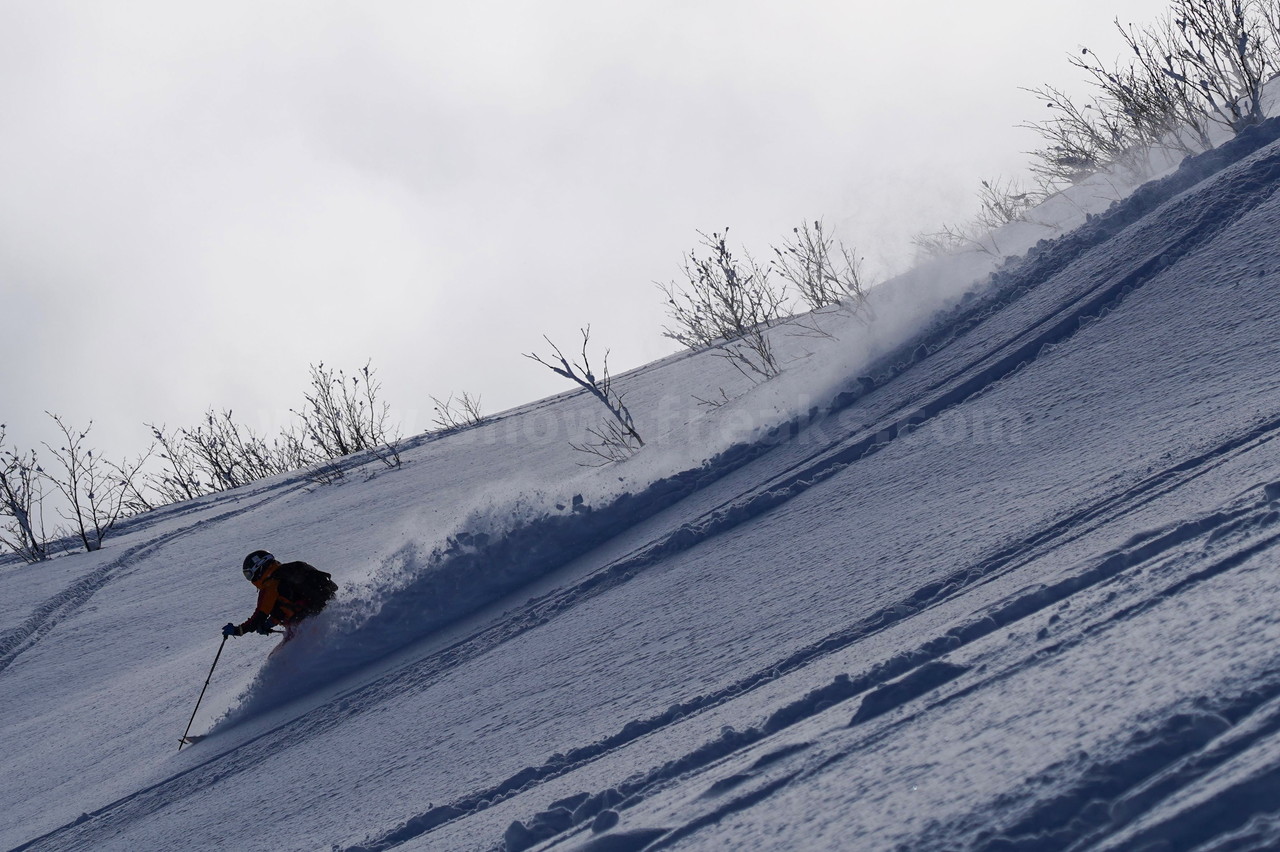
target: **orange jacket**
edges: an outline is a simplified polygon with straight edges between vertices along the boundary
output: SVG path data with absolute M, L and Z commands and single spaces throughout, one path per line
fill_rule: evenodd
M 288 624 L 299 615 L 301 608 L 299 603 L 288 599 L 281 595 L 279 588 L 279 579 L 274 576 L 282 564 L 275 560 L 267 566 L 253 583 L 259 589 L 259 593 L 256 610 L 239 628 L 241 634 L 249 633 L 277 624 Z

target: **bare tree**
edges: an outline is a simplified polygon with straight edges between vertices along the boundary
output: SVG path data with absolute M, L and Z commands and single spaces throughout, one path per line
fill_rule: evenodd
M 940 256 L 960 251 L 979 251 L 998 257 L 1002 252 L 993 233 L 1001 227 L 1016 222 L 1025 222 L 1047 228 L 1054 227 L 1041 222 L 1034 222 L 1027 214 L 1047 196 L 1043 190 L 1026 188 L 1016 181 L 1008 179 L 981 180 L 978 196 L 979 210 L 972 222 L 961 225 L 944 225 L 939 231 L 922 233 L 913 238 L 913 243 L 924 257 Z
M 1280 3 L 1275 0 L 1264 0 L 1258 4 L 1258 12 L 1264 26 L 1270 38 L 1270 44 L 1280 51 Z
M 793 236 L 780 247 L 772 247 L 775 255 L 772 265 L 782 279 L 792 285 L 810 309 L 817 310 L 832 305 L 842 304 L 857 307 L 865 300 L 865 290 L 860 269 L 860 262 L 853 250 L 826 233 L 822 220 L 816 220 L 811 224 L 806 221 L 792 231 Z
M 431 396 L 435 413 L 434 424 L 439 431 L 453 431 L 473 427 L 483 422 L 480 395 L 473 396 L 464 391 L 460 396 L 456 397 L 452 394 L 444 400 Z
M 1186 154 L 1199 153 L 1211 147 L 1210 122 L 1191 91 L 1165 69 L 1165 61 L 1171 54 L 1168 45 L 1172 42 L 1171 23 L 1166 18 L 1154 26 L 1141 30 L 1115 22 L 1132 55 L 1129 66 L 1117 64 L 1108 69 L 1091 49 L 1083 48 L 1078 56 L 1072 57 L 1071 64 L 1087 73 L 1096 89 L 1100 92 L 1111 121 L 1123 128 L 1126 146 L 1115 154 L 1117 160 L 1123 160 L 1133 148 L 1165 147 Z
M 1263 121 L 1262 87 L 1277 70 L 1277 46 L 1273 41 L 1268 12 L 1270 4 L 1248 0 L 1175 0 L 1168 40 L 1160 43 L 1168 49 L 1164 73 L 1191 90 L 1202 101 L 1204 113 L 1212 120 L 1236 133 Z
M 980 205 L 977 221 L 979 225 L 989 229 L 995 229 L 1018 221 L 1029 221 L 1026 215 L 1046 198 L 1046 194 L 1041 190 L 1027 188 L 1014 179 L 982 180 L 978 196 Z
M 962 251 L 977 251 L 999 258 L 1002 252 L 992 233 L 975 221 L 961 225 L 944 224 L 938 231 L 921 233 L 912 238 L 912 243 L 923 257 L 937 257 Z
M 1029 90 L 1046 101 L 1053 114 L 1049 120 L 1023 125 L 1037 132 L 1048 145 L 1034 153 L 1039 161 L 1034 170 L 1048 180 L 1072 182 L 1111 164 L 1141 165 L 1140 151 L 1160 146 L 1185 153 L 1198 153 L 1212 146 L 1210 130 L 1214 124 L 1236 133 L 1263 120 L 1263 86 L 1280 68 L 1280 6 L 1273 0 L 1174 0 L 1171 11 L 1153 25 L 1141 28 L 1115 23 L 1132 54 L 1128 65 L 1107 66 L 1086 47 L 1070 63 L 1086 72 L 1098 95 L 1090 102 L 1079 105 L 1057 88 L 1047 86 Z
M 141 467 L 133 476 L 124 479 L 124 492 L 122 517 L 132 517 L 152 510 L 163 504 L 157 501 L 154 493 L 149 493 L 147 478 L 141 474 Z M 154 444 L 149 452 L 154 454 Z
M 787 314 L 785 293 L 772 287 L 768 267 L 760 267 L 748 255 L 742 263 L 727 249 L 727 227 L 724 233 L 700 234 L 703 246 L 711 251 L 708 257 L 699 257 L 696 249 L 691 251 L 684 265 L 686 282 L 659 285 L 668 301 L 668 315 L 673 324 L 664 330 L 665 335 L 694 350 L 719 345 L 718 354 L 727 358 L 744 375 L 758 380 L 774 377 L 781 371 L 766 330 Z
M 45 479 L 35 452 L 22 453 L 4 446 L 4 426 L 0 423 L 0 517 L 9 519 L 0 527 L 0 542 L 30 564 L 46 560 L 49 554 L 49 541 L 45 531 L 43 512 L 44 486 Z
M 205 414 L 203 423 L 193 428 L 182 430 L 183 440 L 194 455 L 200 468 L 208 479 L 210 487 L 216 491 L 232 490 L 253 481 L 248 472 L 242 469 L 242 463 L 235 449 L 236 436 L 227 433 L 237 431 L 233 419 L 233 413 L 230 409 L 217 414 L 211 407 Z
M 1031 168 L 1035 174 L 1050 183 L 1076 183 L 1112 163 L 1118 162 L 1135 143 L 1123 115 L 1100 99 L 1081 105 L 1061 90 L 1050 85 L 1027 90 L 1045 101 L 1052 116 L 1043 121 L 1020 125 L 1037 133 L 1046 144 L 1041 148 L 1032 152 L 1036 159 Z
M 316 452 L 308 445 L 305 426 L 298 421 L 282 430 L 274 440 L 271 449 L 275 465 L 280 472 L 299 470 L 313 463 L 316 459 Z
M 347 377 L 342 370 L 334 370 L 321 363 L 311 367 L 311 392 L 306 395 L 303 410 L 293 412 L 300 417 L 305 436 L 321 459 L 333 461 L 358 452 L 368 452 L 389 467 L 400 467 L 399 432 L 390 425 L 390 406 L 378 399 L 381 386 L 368 362 L 355 376 Z
M 168 432 L 164 426 L 146 425 L 152 433 L 154 443 L 158 450 L 157 454 L 164 467 L 161 472 L 149 474 L 147 484 L 158 496 L 161 504 L 170 504 L 192 499 L 210 492 L 210 486 L 200 480 L 199 465 L 181 431 Z
M 209 493 L 237 488 L 266 477 L 308 468 L 314 481 L 329 482 L 343 478 L 346 468 L 339 460 L 354 453 L 367 452 L 391 468 L 400 466 L 399 436 L 388 425 L 390 407 L 378 399 L 381 387 L 369 363 L 351 378 L 322 364 L 311 366 L 311 387 L 301 411 L 292 411 L 298 420 L 270 440 L 235 420 L 232 410 L 208 410 L 199 426 L 172 432 L 149 424 L 165 469 L 148 477 L 147 486 L 165 503 L 191 499 Z M 135 504 L 146 499 L 137 493 L 130 502 Z
M 162 441 L 161 445 L 170 467 L 170 490 L 180 495 L 197 496 L 197 492 L 222 491 L 237 488 L 262 478 L 294 469 L 291 456 L 281 445 L 280 438 L 272 445 L 249 428 L 235 422 L 232 410 L 217 412 L 209 408 L 202 424 L 194 428 L 180 430 L 183 445 L 180 449 L 170 441 Z M 207 489 L 201 481 L 201 475 L 207 480 Z
M 620 461 L 630 457 L 644 444 L 628 408 L 613 385 L 608 366 L 608 350 L 604 356 L 601 375 L 597 376 L 591 366 L 588 354 L 590 326 L 581 329 L 582 338 L 581 361 L 571 363 L 549 338 L 544 338 L 554 353 L 554 358 L 546 359 L 534 353 L 526 353 L 526 357 L 542 365 L 577 384 L 589 393 L 607 409 L 612 418 L 599 426 L 587 429 L 592 439 L 580 444 L 570 443 L 574 449 L 599 459 L 598 464 Z
M 83 430 L 71 429 L 58 415 L 49 414 L 63 435 L 63 444 L 55 449 L 52 445 L 44 444 L 61 468 L 61 474 L 48 474 L 51 482 L 67 501 L 70 511 L 62 516 L 73 525 L 73 530 L 88 551 L 97 551 L 118 520 L 125 516 L 133 482 L 151 454 L 151 449 L 134 461 L 118 464 L 105 460 L 93 449 L 85 445 L 92 423 Z

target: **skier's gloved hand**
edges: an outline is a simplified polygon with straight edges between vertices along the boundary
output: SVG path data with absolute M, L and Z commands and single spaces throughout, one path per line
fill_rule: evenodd
M 265 621 L 257 628 L 256 632 L 263 635 L 268 635 L 272 632 L 273 622 L 269 619 Z
M 224 637 L 240 636 L 241 634 L 239 627 L 233 623 L 229 623 L 221 630 Z

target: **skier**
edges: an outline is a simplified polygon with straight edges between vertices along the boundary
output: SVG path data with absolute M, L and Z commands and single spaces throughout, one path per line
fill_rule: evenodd
M 269 633 L 276 624 L 285 626 L 285 642 L 292 638 L 294 629 L 302 620 L 323 610 L 338 588 L 329 574 L 300 561 L 281 564 L 269 551 L 256 550 L 244 559 L 243 570 L 245 577 L 259 589 L 257 607 L 254 613 L 240 625 L 229 623 L 222 630 L 224 637 L 240 636 L 250 632 Z

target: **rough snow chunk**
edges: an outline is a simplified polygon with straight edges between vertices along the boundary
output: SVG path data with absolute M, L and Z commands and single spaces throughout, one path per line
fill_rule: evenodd
M 869 693 L 850 722 L 850 726 L 862 723 L 903 705 L 957 678 L 968 671 L 968 667 L 938 661 L 928 663 L 897 681 L 885 685 Z
M 616 826 L 620 820 L 620 816 L 617 811 L 610 809 L 606 809 L 598 814 L 592 824 L 592 831 L 596 833 L 605 832 Z

